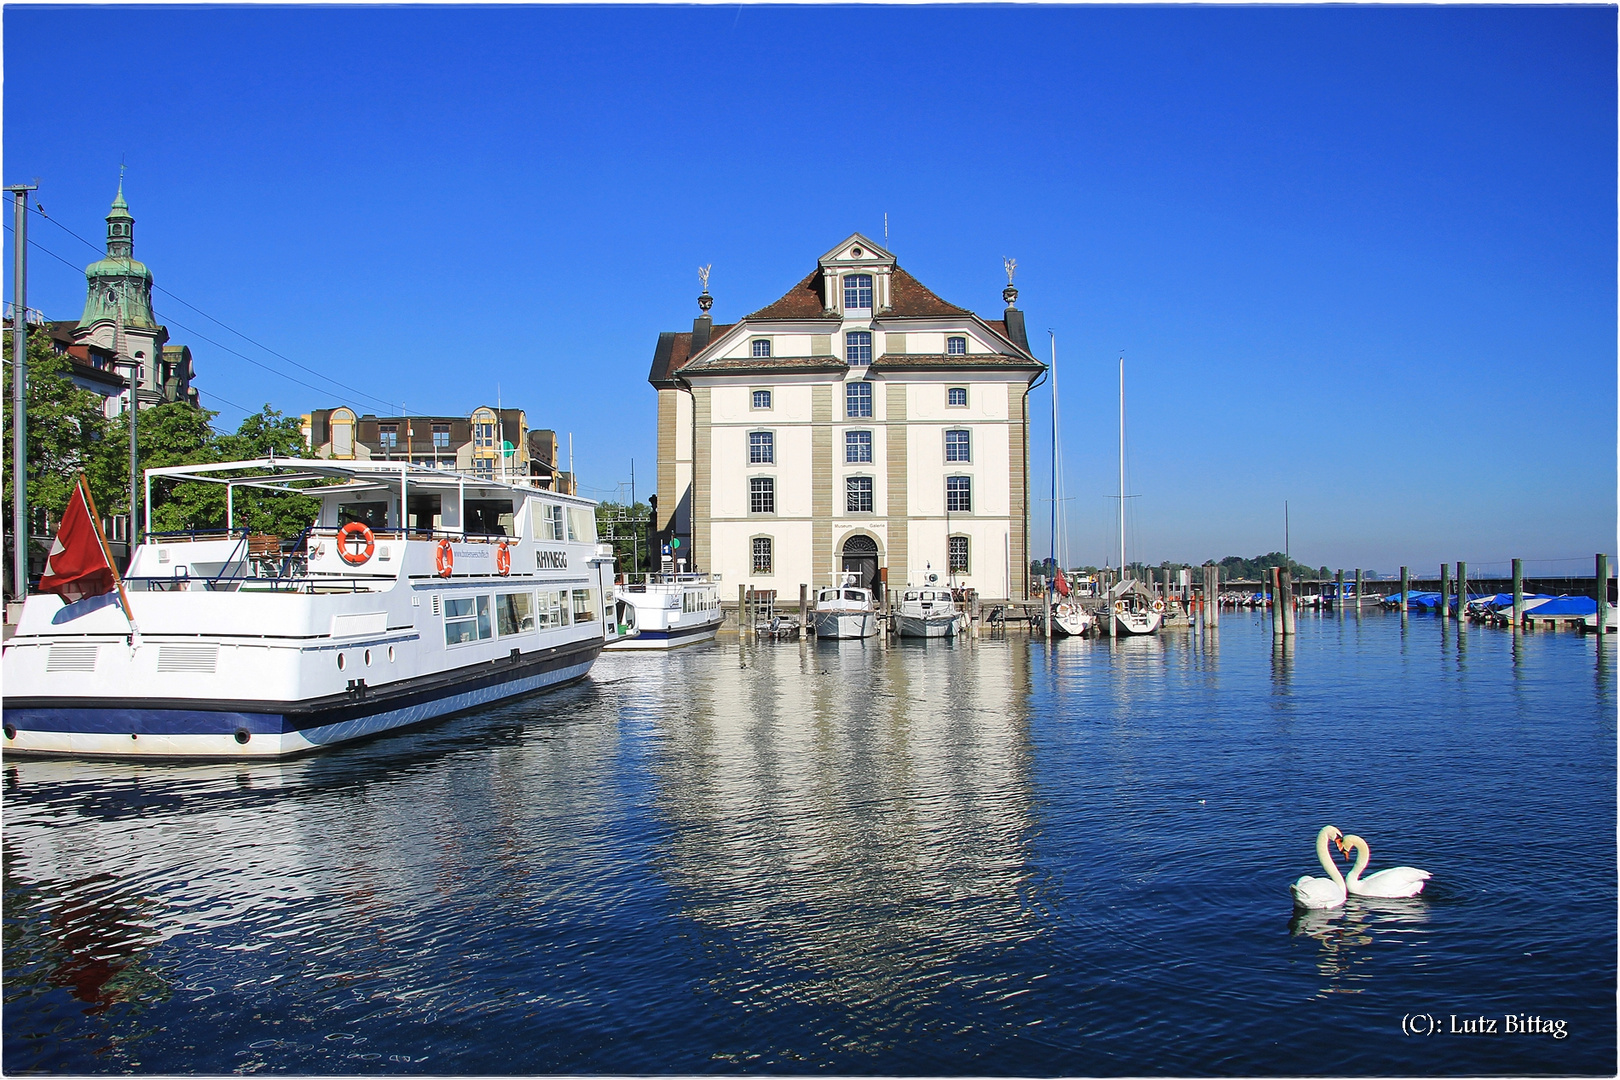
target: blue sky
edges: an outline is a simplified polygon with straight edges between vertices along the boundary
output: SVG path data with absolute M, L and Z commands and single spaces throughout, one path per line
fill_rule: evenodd
M 1541 569 L 1590 570 L 1591 552 L 1616 550 L 1616 8 L 659 7 L 651 8 L 7 8 L 5 12 L 4 181 L 40 180 L 39 200 L 54 219 L 99 245 L 122 157 L 140 257 L 163 289 L 278 353 L 411 412 L 463 413 L 497 398 L 572 438 L 586 493 L 609 498 L 634 466 L 641 495 L 655 467 L 655 395 L 645 380 L 658 332 L 691 327 L 701 264 L 712 264 L 716 320 L 730 321 L 775 299 L 853 230 L 888 239 L 902 265 L 946 299 L 998 319 L 1003 255 L 1018 259 L 1020 300 L 1043 359 L 1057 336 L 1071 562 L 1102 561 L 1115 544 L 1115 362 L 1126 355 L 1132 558 L 1194 560 L 1280 549 L 1287 499 L 1294 556 L 1317 566 L 1433 569 L 1459 557 L 1488 570 L 1517 554 Z M 226 428 L 266 401 L 291 414 L 340 403 L 385 409 L 282 362 L 159 292 L 158 313 L 197 357 L 200 392 Z M 38 250 L 31 255 L 30 304 L 56 319 L 79 315 L 83 275 Z M 1034 484 L 1043 498 L 1049 481 L 1049 396 L 1035 394 Z M 77 268 L 95 254 L 38 217 L 30 236 Z

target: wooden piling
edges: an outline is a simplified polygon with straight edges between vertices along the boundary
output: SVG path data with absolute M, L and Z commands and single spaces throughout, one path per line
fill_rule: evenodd
M 807 635 L 808 631 L 808 585 L 801 582 L 799 592 L 799 633 L 802 641 Z
M 1283 620 L 1283 632 L 1285 636 L 1294 636 L 1296 632 L 1296 613 L 1294 604 L 1293 583 L 1290 569 L 1282 568 L 1279 577 L 1280 589 L 1279 598 L 1282 606 Z
M 1598 636 L 1600 645 L 1606 633 L 1606 623 L 1608 607 L 1607 593 L 1608 569 L 1608 556 L 1599 552 L 1596 556 L 1597 612 L 1597 623 L 1596 632 Z
M 1052 625 L 1053 617 L 1053 590 L 1049 583 L 1043 590 L 1044 604 L 1044 621 L 1043 626 L 1045 639 L 1049 644 L 1053 638 L 1053 629 Z
M 1281 615 L 1280 578 L 1280 567 L 1271 567 L 1268 571 L 1268 583 L 1272 600 L 1272 630 L 1274 639 L 1281 639 L 1284 635 L 1284 628 Z
M 1410 583 L 1409 568 L 1403 565 L 1400 569 L 1400 599 L 1399 610 L 1404 620 L 1409 610 L 1408 597 Z
M 1521 630 L 1524 611 L 1524 596 L 1522 559 L 1514 558 L 1512 562 L 1513 620 L 1513 630 L 1516 634 Z
M 1466 575 L 1466 563 L 1460 560 L 1457 564 L 1457 616 L 1460 623 L 1465 620 L 1467 600 Z
M 1441 564 L 1441 573 L 1439 609 L 1439 616 L 1443 621 L 1448 617 L 1451 585 L 1450 570 L 1450 564 Z
M 1362 597 L 1364 589 L 1364 571 L 1358 567 L 1354 572 L 1354 579 L 1355 593 L 1354 604 L 1356 613 L 1359 618 L 1361 610 Z
M 1335 572 L 1335 590 L 1334 605 L 1337 616 L 1342 617 L 1346 605 L 1344 591 L 1344 571 L 1340 569 Z
M 748 586 L 744 583 L 739 583 L 738 624 L 740 637 L 747 622 L 746 609 L 747 611 Z

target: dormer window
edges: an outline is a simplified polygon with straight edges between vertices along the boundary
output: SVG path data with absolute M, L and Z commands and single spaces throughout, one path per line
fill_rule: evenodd
M 965 337 L 957 336 L 947 337 L 946 348 L 947 355 L 954 356 L 965 356 L 967 352 L 967 342 Z
M 769 339 L 761 338 L 752 340 L 752 356 L 756 358 L 767 358 L 772 355 L 771 346 L 771 342 Z
M 844 276 L 844 309 L 861 309 L 870 310 L 873 305 L 873 277 L 868 274 L 853 274 Z

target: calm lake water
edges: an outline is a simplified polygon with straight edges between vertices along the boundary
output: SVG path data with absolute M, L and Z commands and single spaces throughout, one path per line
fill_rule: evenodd
M 1600 664 L 1593 639 L 1565 633 L 1526 636 L 1379 614 L 1302 618 L 1290 656 L 1274 655 L 1268 627 L 1253 615 L 1226 615 L 1218 635 L 1043 643 L 1020 635 L 962 643 L 714 644 L 668 656 L 606 655 L 584 684 L 280 766 L 4 761 L 4 1067 L 8 1072 L 581 1073 L 714 1072 L 940 1074 L 1613 1074 L 1616 1069 L 1616 705 L 1613 655 Z M 1316 866 L 1313 837 L 1327 822 L 1371 840 L 1374 868 L 1411 863 L 1435 874 L 1423 897 L 1295 917 L 1287 884 Z M 1565 1036 L 1507 1031 L 1509 1016 L 1559 1022 Z M 1496 1033 L 1452 1033 L 1452 1019 L 1494 1019 Z

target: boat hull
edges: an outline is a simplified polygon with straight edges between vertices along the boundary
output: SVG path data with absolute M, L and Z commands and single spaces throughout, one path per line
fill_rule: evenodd
M 640 629 L 637 636 L 621 639 L 605 646 L 604 651 L 616 652 L 625 651 L 665 651 L 714 640 L 720 623 L 716 620 L 702 625 L 672 627 L 665 629 Z
M 408 727 L 468 709 L 575 681 L 588 673 L 602 647 L 599 640 L 542 650 L 512 662 L 487 662 L 378 688 L 360 687 L 356 692 L 301 702 L 14 697 L 6 701 L 3 745 L 5 754 L 255 759 L 288 757 Z
M 954 614 L 926 616 L 900 614 L 897 619 L 900 636 L 914 638 L 946 638 L 955 636 L 960 630 L 960 614 Z
M 814 612 L 811 618 L 818 639 L 857 639 L 875 636 L 877 632 L 877 617 L 875 612 Z
M 1113 615 L 1117 634 L 1121 636 L 1141 636 L 1154 634 L 1159 630 L 1164 616 L 1157 612 L 1135 612 L 1117 613 Z

